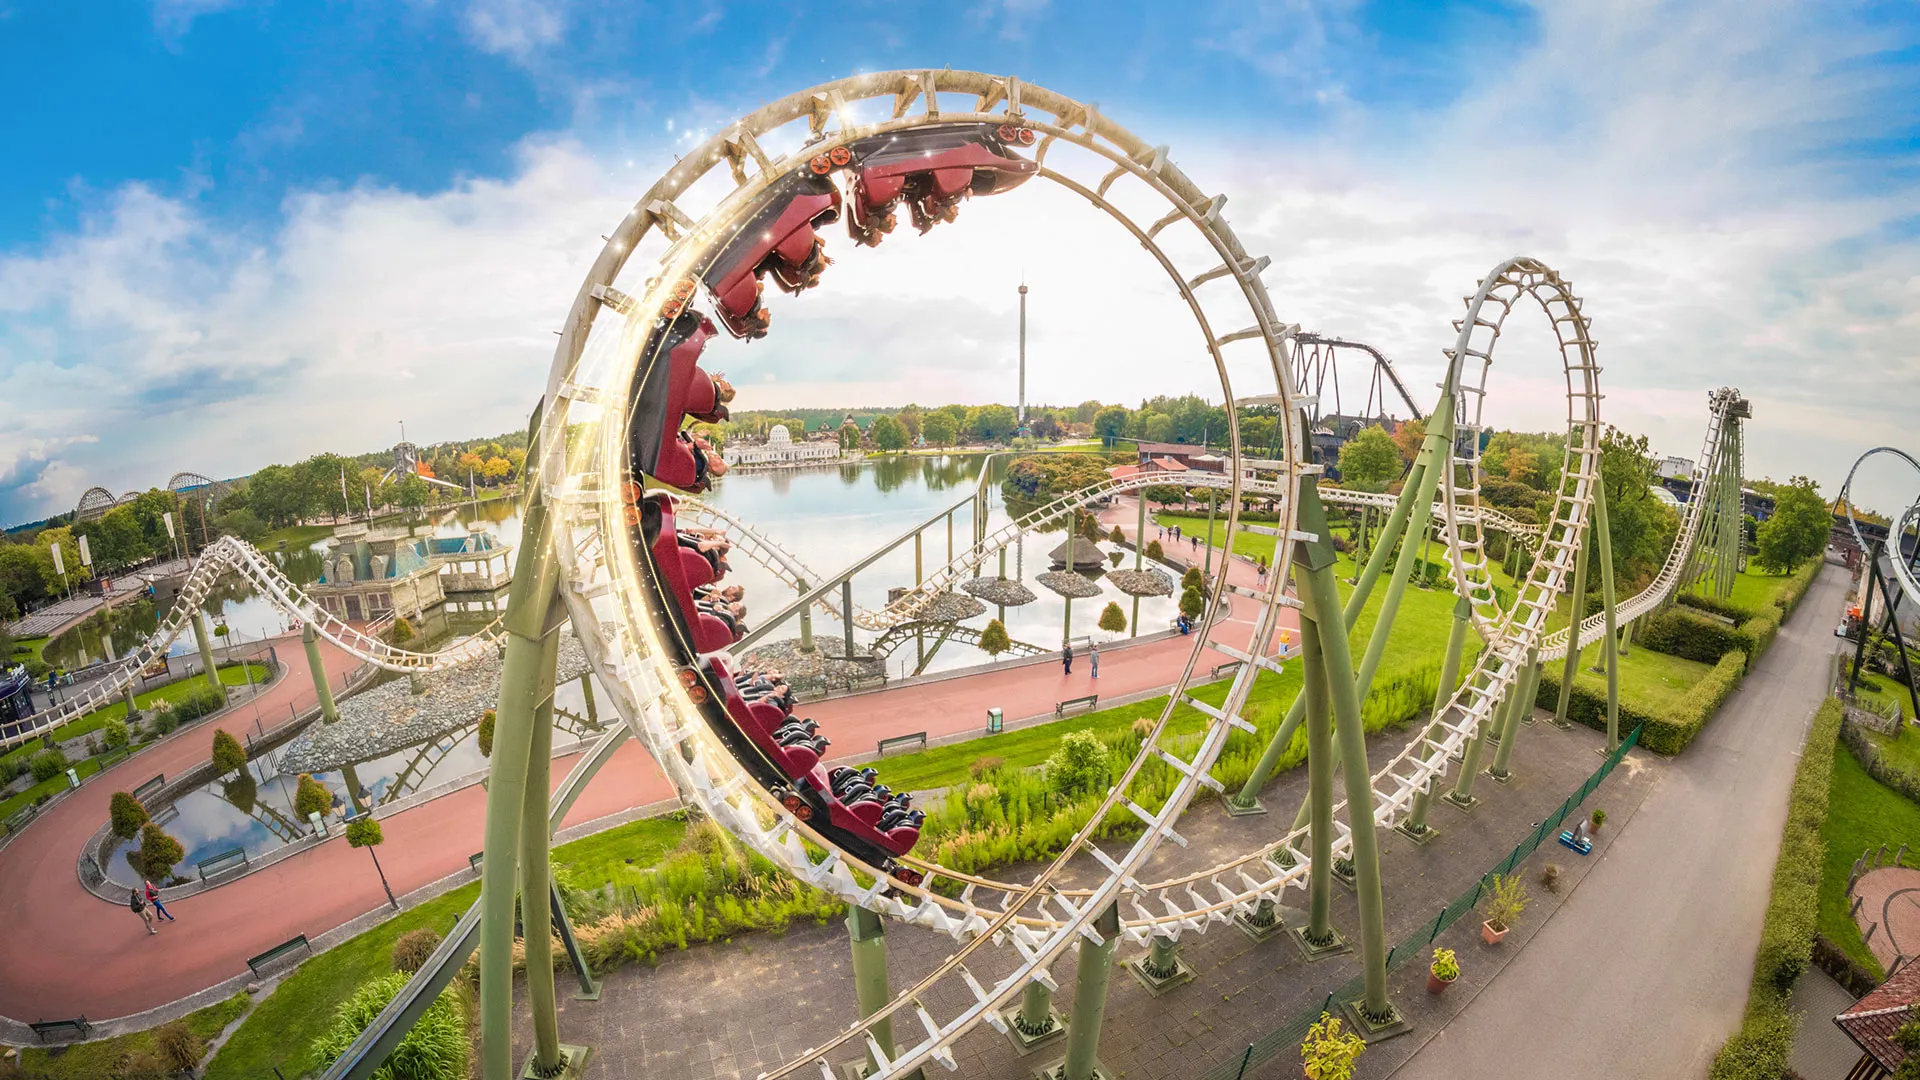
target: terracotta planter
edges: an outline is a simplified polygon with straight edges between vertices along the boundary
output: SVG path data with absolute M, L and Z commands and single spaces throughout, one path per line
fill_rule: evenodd
M 1483 922 L 1482 931 L 1483 940 L 1490 945 L 1498 945 L 1509 932 L 1509 927 L 1501 926 L 1496 930 L 1495 924 L 1490 921 Z
M 1427 992 L 1436 996 L 1442 994 L 1454 979 L 1442 979 L 1430 971 L 1427 983 Z

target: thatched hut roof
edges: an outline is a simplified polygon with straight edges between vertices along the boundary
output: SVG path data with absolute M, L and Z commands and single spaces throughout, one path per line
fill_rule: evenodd
M 1055 567 L 1077 569 L 1104 566 L 1106 561 L 1105 555 L 1096 544 L 1082 536 L 1074 535 L 1053 550 L 1049 556 Z

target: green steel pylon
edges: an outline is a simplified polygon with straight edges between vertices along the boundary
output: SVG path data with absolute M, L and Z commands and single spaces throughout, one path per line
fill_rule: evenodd
M 1451 700 L 1458 678 L 1465 638 L 1470 625 L 1471 605 L 1464 597 L 1458 597 L 1454 608 L 1445 655 L 1432 710 L 1432 720 L 1426 733 L 1428 742 L 1439 739 L 1444 734 L 1440 722 L 1443 711 Z M 1437 773 L 1414 798 L 1408 819 L 1398 827 L 1399 832 L 1422 844 L 1432 838 L 1438 831 L 1426 822 L 1432 799 L 1439 784 Z
M 337 707 L 323 663 L 314 626 L 310 621 L 303 623 L 302 639 L 324 724 L 338 721 Z
M 194 636 L 203 667 L 203 674 L 208 683 L 221 693 L 222 698 L 225 698 L 226 690 L 220 679 L 205 620 L 204 612 L 196 610 L 191 618 Z

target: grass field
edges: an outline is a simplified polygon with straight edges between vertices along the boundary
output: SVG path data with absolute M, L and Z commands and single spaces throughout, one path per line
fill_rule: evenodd
M 1912 717 L 1912 709 L 1910 698 L 1904 687 L 1891 678 L 1868 671 L 1863 673 L 1856 691 L 1856 697 L 1862 707 L 1882 712 L 1890 705 L 1898 709 L 1903 717 Z M 1851 668 L 1851 657 L 1845 662 Z
M 1750 563 L 1747 570 L 1737 575 L 1728 602 L 1738 607 L 1754 612 L 1760 611 L 1771 605 L 1775 599 L 1784 593 L 1793 580 L 1792 574 L 1772 575 L 1759 570 L 1756 564 Z
M 98 730 L 111 720 L 125 718 L 125 700 L 117 701 L 88 713 L 55 729 L 52 734 L 57 742 L 84 736 Z M 184 679 L 155 690 L 136 695 L 136 705 L 143 709 L 150 709 L 156 701 L 178 702 L 199 682 L 194 679 Z M 241 686 L 249 683 L 249 673 L 238 664 L 218 669 L 221 681 L 228 686 Z M 37 741 L 8 752 L 3 760 L 25 760 L 41 748 Z M 251 682 L 259 684 L 269 681 L 272 672 L 265 664 L 249 663 Z
M 477 881 L 415 907 L 305 962 L 260 1003 L 206 1069 L 205 1080 L 254 1080 L 272 1076 L 274 1066 L 291 1079 L 322 1064 L 308 1059 L 308 1048 L 331 1025 L 334 1008 L 367 980 L 390 971 L 392 943 L 411 930 L 426 926 L 444 935 L 480 894 Z M 570 871 L 575 885 L 588 889 L 636 877 L 676 848 L 686 829 L 684 822 L 669 818 L 639 820 L 553 849 L 553 863 Z
M 275 530 L 262 537 L 256 546 L 265 551 L 275 550 L 283 543 L 290 549 L 304 548 L 332 535 L 335 526 L 329 525 L 294 525 Z
M 1920 848 L 1920 806 L 1874 780 L 1843 745 L 1836 751 L 1828 813 L 1821 833 L 1826 849 L 1821 882 L 1818 925 L 1820 933 L 1843 948 L 1852 958 L 1882 977 L 1885 973 L 1866 946 L 1861 934 L 1848 912 L 1847 881 L 1852 865 L 1861 854 L 1884 843 L 1896 848 L 1902 843 Z M 1920 867 L 1920 854 L 1910 852 L 1904 865 Z
M 1648 711 L 1666 712 L 1672 709 L 1700 679 L 1712 670 L 1712 665 L 1636 647 L 1620 658 L 1619 692 L 1621 701 Z M 1576 684 L 1605 695 L 1606 677 L 1591 670 L 1598 660 L 1602 646 L 1597 642 L 1583 650 Z
M 43 1048 L 30 1046 L 23 1049 L 19 1065 L 26 1076 L 48 1080 L 96 1080 L 100 1078 L 122 1076 L 129 1059 L 134 1056 L 159 1058 L 154 1030 L 150 1029 L 68 1047 Z M 246 1010 L 249 996 L 243 991 L 223 1001 L 191 1013 L 182 1019 L 202 1042 L 209 1041 Z

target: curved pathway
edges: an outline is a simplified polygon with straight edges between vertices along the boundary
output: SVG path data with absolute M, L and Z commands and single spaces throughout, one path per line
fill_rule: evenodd
M 216 889 L 169 903 L 177 919 L 152 936 L 127 908 L 106 903 L 81 889 L 76 871 L 78 852 L 106 818 L 109 797 L 157 773 L 173 774 L 205 760 L 214 726 L 239 734 L 255 726 L 255 706 L 250 703 L 226 718 L 184 730 L 91 781 L 44 814 L 0 853 L 0 1014 L 21 1022 L 86 1015 L 97 1021 L 152 1009 L 246 973 L 246 960 L 300 933 L 313 938 L 386 904 L 370 859 L 336 838 Z M 1094 682 L 1083 659 L 1067 677 L 1056 663 L 1007 664 L 815 704 L 803 710 L 820 721 L 842 753 L 859 754 L 886 736 L 924 730 L 934 737 L 984 730 L 986 707 L 1001 707 L 1009 721 L 1048 716 L 1061 698 L 1098 692 L 1105 700 L 1165 691 L 1189 657 L 1195 639 L 1176 636 L 1104 652 L 1101 678 Z M 485 790 L 476 784 L 383 819 L 382 865 L 396 895 L 405 895 L 460 871 L 482 844 Z M 621 745 L 571 809 L 564 826 L 585 823 L 675 796 L 669 784 L 638 742 Z M 266 721 L 313 705 L 312 677 L 297 636 L 274 639 L 285 673 L 256 700 Z M 322 641 L 323 664 L 336 682 L 358 663 L 350 654 Z M 1135 516 L 1129 500 L 1102 517 L 1131 533 Z M 1228 571 L 1234 583 L 1253 587 L 1257 575 L 1244 561 L 1233 560 Z M 568 756 L 553 763 L 556 787 L 577 759 Z M 1230 624 L 1252 633 L 1244 604 Z M 1298 629 L 1291 609 L 1282 624 Z

